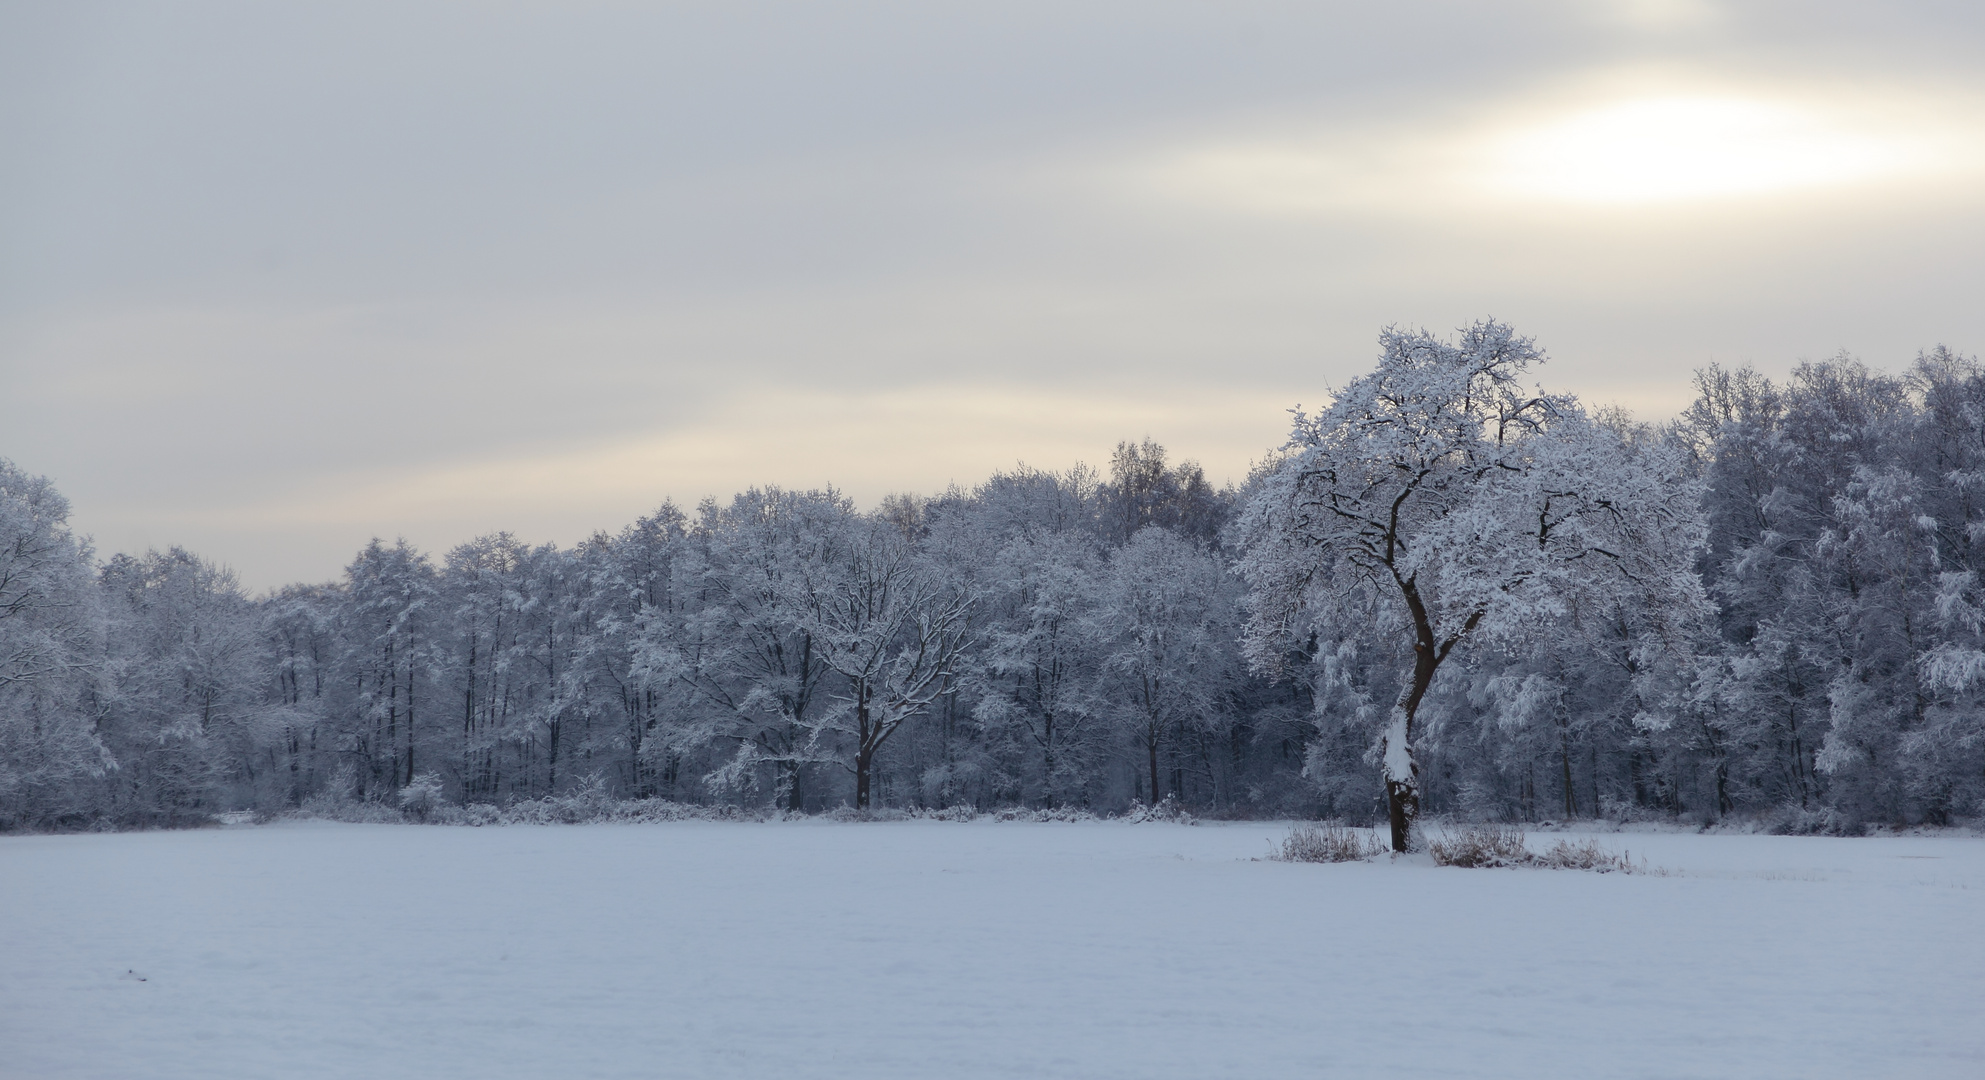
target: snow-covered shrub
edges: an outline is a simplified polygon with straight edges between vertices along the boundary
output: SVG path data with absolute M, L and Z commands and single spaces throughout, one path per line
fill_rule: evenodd
M 440 824 L 470 826 L 480 826 L 502 824 L 502 810 L 493 804 L 485 803 L 476 803 L 460 806 L 444 806 L 429 820 Z
M 1140 801 L 1133 800 L 1123 819 L 1129 823 L 1163 822 L 1190 825 L 1196 824 L 1196 818 L 1182 807 L 1174 796 L 1168 795 L 1154 806 L 1147 806 Z
M 921 819 L 948 821 L 972 821 L 978 816 L 976 809 L 968 804 L 962 804 L 939 808 L 920 808 L 912 811 L 910 816 Z
M 398 802 L 401 809 L 417 821 L 426 822 L 445 801 L 442 781 L 438 774 L 430 772 L 416 775 L 398 794 Z
M 1867 831 L 1866 823 L 1857 817 L 1834 808 L 1815 810 L 1796 809 L 1788 807 L 1762 817 L 1763 830 L 1773 835 L 1812 835 L 1857 836 L 1865 835 Z
M 1428 850 L 1437 865 L 1473 868 L 1528 865 L 1536 860 L 1526 846 L 1522 830 L 1491 825 L 1468 827 L 1446 833 L 1430 841 Z
M 996 810 L 993 815 L 999 822 L 1077 822 L 1098 820 L 1097 816 L 1088 810 L 1077 807 L 1060 806 L 1047 808 L 1033 809 L 1021 807 L 1009 807 Z
M 1486 825 L 1468 827 L 1446 833 L 1430 842 L 1428 849 L 1437 865 L 1473 868 L 1529 866 L 1552 869 L 1573 869 L 1600 872 L 1634 872 L 1635 868 L 1626 856 L 1616 854 L 1589 838 L 1578 840 L 1559 839 L 1542 855 L 1532 853 L 1526 846 L 1524 832 L 1513 828 Z
M 401 811 L 382 803 L 341 798 L 326 793 L 307 798 L 299 809 L 283 816 L 295 818 L 328 820 L 349 823 L 374 824 L 403 823 L 408 819 Z
M 1340 825 L 1303 823 L 1294 826 L 1271 857 L 1277 861 L 1330 863 L 1362 860 L 1379 854 L 1384 847 L 1363 831 L 1346 828 Z
M 905 811 L 893 808 L 855 808 L 844 804 L 828 811 L 822 816 L 828 820 L 846 823 L 858 823 L 908 820 L 913 816 Z
M 695 820 L 726 821 L 740 820 L 763 821 L 774 815 L 764 810 L 724 805 L 706 806 L 679 803 L 661 799 L 615 800 L 593 792 L 582 791 L 569 796 L 523 800 L 505 807 L 483 804 L 443 808 L 430 820 L 443 824 L 475 826 L 529 824 L 535 825 L 600 823 L 639 824 Z
M 1669 816 L 1656 808 L 1639 805 L 1628 798 L 1607 795 L 1600 798 L 1600 821 L 1619 824 L 1663 821 Z
M 1617 870 L 1625 872 L 1631 869 L 1626 858 L 1600 846 L 1595 840 L 1587 839 L 1580 841 L 1559 840 L 1541 856 L 1535 857 L 1534 861 L 1539 865 L 1555 869 L 1570 869 L 1589 870 L 1603 873 Z

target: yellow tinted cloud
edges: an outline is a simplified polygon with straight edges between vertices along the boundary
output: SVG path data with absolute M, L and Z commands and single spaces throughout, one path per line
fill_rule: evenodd
M 1170 201 L 1270 216 L 1320 216 L 1373 211 L 1420 218 L 1465 215 L 1514 204 L 1552 204 L 1597 207 L 1737 199 L 1972 177 L 1985 162 L 1985 113 L 1927 92 L 1722 86 L 1665 74 L 1658 77 L 1619 76 L 1487 105 L 1463 114 L 1309 128 L 1294 123 L 1250 138 L 1210 140 L 1160 153 L 1136 169 L 1132 185 Z
M 203 516 L 243 527 L 352 522 L 419 537 L 450 530 L 450 542 L 468 539 L 465 529 L 505 528 L 578 536 L 593 528 L 616 528 L 670 496 L 682 504 L 768 482 L 791 488 L 836 485 L 866 504 L 894 491 L 937 492 L 953 481 L 969 488 L 997 469 L 1013 466 L 1016 447 L 1028 447 L 1041 468 L 1063 468 L 1079 459 L 1102 464 L 1117 437 L 1156 436 L 1187 455 L 1199 451 L 1214 480 L 1242 477 L 1249 462 L 1286 435 L 1288 402 L 1263 392 L 1202 390 L 1188 397 L 1129 397 L 1099 392 L 1093 398 L 952 385 L 862 395 L 800 390 L 741 397 L 676 430 L 550 452 L 450 462 L 402 470 L 355 473 L 317 483 L 296 498 L 262 502 Z

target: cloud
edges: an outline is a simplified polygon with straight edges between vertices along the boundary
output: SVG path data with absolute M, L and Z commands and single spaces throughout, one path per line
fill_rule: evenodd
M 1636 29 L 1653 30 L 1677 30 L 1713 27 L 1725 21 L 1726 15 L 1723 5 L 1706 0 L 1605 0 L 1591 5 L 1602 17 Z
M 1127 4 L 509 7 L 472 20 L 439 6 L 0 8 L 0 142 L 25 148 L 0 173 L 0 371 L 11 405 L 2 453 L 56 479 L 106 549 L 184 542 L 262 583 L 329 576 L 373 532 L 442 549 L 487 529 L 566 541 L 626 522 L 666 494 L 685 502 L 755 483 L 840 484 L 861 498 L 975 481 L 1018 458 L 1056 468 L 1146 433 L 1228 477 L 1283 436 L 1283 409 L 1363 370 L 1383 324 L 1447 328 L 1495 314 L 1552 350 L 1546 384 L 1658 417 L 1683 403 L 1689 369 L 1710 360 L 1778 367 L 1845 348 L 1893 365 L 1923 346 L 1985 344 L 1979 273 L 1977 17 L 1946 5 L 1431 0 L 1428 4 Z
M 152 508 L 140 518 L 146 530 L 173 533 L 172 543 L 234 536 L 235 567 L 252 586 L 320 576 L 371 536 L 403 536 L 439 551 L 479 534 L 508 529 L 532 541 L 574 542 L 593 530 L 615 531 L 668 498 L 687 508 L 706 496 L 722 499 L 751 486 L 836 487 L 868 506 L 893 492 L 939 493 L 953 483 L 968 489 L 997 470 L 1014 466 L 1022 446 L 1034 467 L 1061 469 L 1081 460 L 1102 465 L 1117 439 L 1155 435 L 1180 457 L 1199 457 L 1215 480 L 1242 480 L 1251 461 L 1286 435 L 1288 400 L 1259 390 L 1203 390 L 1186 399 L 1153 386 L 1137 391 L 1097 384 L 1076 392 L 951 383 L 886 391 L 832 391 L 815 387 L 763 388 L 733 395 L 665 430 L 572 443 L 562 448 L 503 449 L 381 467 L 298 475 L 251 498 Z M 119 521 L 113 539 L 150 541 Z
M 969 488 L 997 469 L 1015 464 L 1014 446 L 1032 447 L 1039 467 L 1061 468 L 1083 457 L 1095 463 L 1109 453 L 1113 433 L 1129 438 L 1159 432 L 1179 447 L 1207 445 L 1220 456 L 1210 462 L 1218 476 L 1239 480 L 1251 459 L 1283 436 L 1290 403 L 1258 391 L 1203 391 L 1186 400 L 1170 394 L 1129 395 L 1098 385 L 1082 396 L 955 384 L 879 392 L 766 391 L 737 395 L 672 430 L 524 454 L 501 453 L 327 476 L 288 496 L 200 512 L 200 518 L 249 525 L 297 522 L 422 521 L 497 517 L 520 505 L 563 513 L 599 509 L 604 527 L 669 496 L 687 503 L 764 484 L 798 487 L 835 485 L 868 503 L 894 491 L 938 492 L 953 482 Z M 1238 428 L 1252 438 L 1232 438 Z
M 1480 183 L 1489 194 L 1521 199 L 1612 205 L 1769 196 L 1787 192 L 1916 179 L 1943 179 L 1977 170 L 1977 131 L 1944 131 L 1872 117 L 1834 116 L 1823 105 L 1731 95 L 1640 95 L 1584 109 L 1490 137 L 1490 164 Z
M 1664 71 L 1614 71 L 1469 107 L 1341 125 L 1306 125 L 1294 119 L 1247 139 L 1215 138 L 1154 152 L 1116 176 L 1116 181 L 1145 196 L 1230 212 L 1300 219 L 1374 213 L 1425 222 L 1449 221 L 1522 205 L 1631 209 L 1651 204 L 1755 199 L 1873 187 L 1946 186 L 1976 179 L 1985 165 L 1985 116 L 1975 94 L 1931 87 L 1745 84 Z

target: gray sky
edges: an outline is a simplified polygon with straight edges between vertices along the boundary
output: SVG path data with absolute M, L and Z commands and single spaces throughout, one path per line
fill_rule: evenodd
M 1686 403 L 1690 370 L 1750 362 L 1771 373 L 1843 350 L 1895 370 L 1928 345 L 1984 348 L 1985 15 L 1969 3 L 1207 3 L 496 5 L 397 1 L 387 4 L 0 4 L 0 452 L 58 483 L 103 552 L 179 543 L 236 568 L 250 587 L 333 578 L 367 537 L 400 535 L 436 551 L 498 528 L 562 543 L 625 524 L 669 495 L 684 504 L 756 483 L 840 486 L 861 501 L 973 482 L 1017 460 L 1056 469 L 1146 434 L 1230 479 L 1285 434 L 1286 412 L 1369 367 L 1384 324 L 1450 328 L 1487 314 L 1509 321 L 1552 353 L 1541 381 L 1659 420 Z

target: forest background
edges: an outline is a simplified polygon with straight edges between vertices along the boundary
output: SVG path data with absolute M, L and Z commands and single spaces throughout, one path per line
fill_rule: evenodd
M 933 497 L 895 496 L 866 511 L 837 491 L 758 488 L 688 510 L 673 505 L 566 549 L 489 534 L 437 556 L 375 539 L 335 582 L 249 596 L 229 570 L 179 548 L 98 558 L 50 482 L 0 464 L 0 829 L 100 828 L 195 824 L 229 811 L 409 814 L 575 798 L 602 807 L 636 799 L 754 813 L 834 810 L 1107 814 L 1159 805 L 1204 816 L 1382 818 L 1381 731 L 1409 646 L 1351 618 L 1320 621 L 1274 665 L 1250 664 L 1240 644 L 1249 601 L 1232 520 L 1280 460 L 1272 454 L 1243 486 L 1219 489 L 1149 439 L 1119 444 L 1107 470 L 1017 468 Z M 1871 824 L 1945 824 L 1980 813 L 1985 780 L 1985 368 L 1942 348 L 1895 376 L 1846 357 L 1801 365 L 1780 385 L 1749 369 L 1698 371 L 1694 405 L 1658 428 L 1609 418 L 1630 437 L 1675 449 L 1677 488 L 1697 485 L 1708 539 L 1694 568 L 1713 603 L 1652 665 L 1624 620 L 1578 619 L 1457 657 L 1432 684 L 1415 741 L 1426 812 L 1478 820 L 1741 819 L 1785 832 L 1859 832 Z

